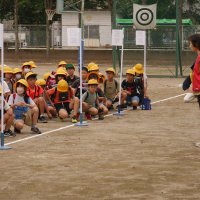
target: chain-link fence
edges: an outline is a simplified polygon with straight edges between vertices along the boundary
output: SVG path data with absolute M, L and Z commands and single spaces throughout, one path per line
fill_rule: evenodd
M 147 31 L 147 49 L 176 49 L 176 26 L 167 26 L 163 25 L 161 26 L 157 26 L 156 29 L 150 30 Z M 46 25 L 19 25 L 18 27 L 20 48 L 46 48 Z M 84 33 L 85 39 L 85 47 L 104 47 L 111 48 L 111 26 L 86 25 Z M 62 32 L 68 27 L 62 27 L 59 21 L 51 25 L 49 30 L 50 36 L 50 44 L 51 48 L 61 48 L 63 43 L 62 38 Z M 125 28 L 125 49 L 136 49 L 143 48 L 140 46 L 136 46 L 135 35 L 136 31 L 131 25 L 121 26 L 120 25 L 116 28 Z M 183 49 L 188 49 L 188 39 L 189 35 L 200 32 L 200 26 L 183 26 L 182 30 L 181 41 L 182 39 L 181 45 Z M 4 39 L 5 45 L 9 48 L 14 48 L 15 44 L 15 31 L 13 25 L 12 27 L 6 28 L 4 34 Z
M 175 49 L 176 47 L 176 26 L 167 26 L 161 25 L 163 26 L 157 26 L 156 29 L 150 30 L 147 31 L 147 48 L 150 49 Z M 124 28 L 125 32 L 125 48 L 132 49 L 133 49 L 144 48 L 142 47 L 136 46 L 135 36 L 136 34 L 136 30 L 132 28 L 134 27 L 132 26 L 118 26 L 118 28 Z M 188 37 L 192 34 L 199 32 L 200 32 L 200 26 L 183 26 L 182 30 L 181 41 L 182 39 L 181 45 L 183 49 L 187 49 L 188 47 Z

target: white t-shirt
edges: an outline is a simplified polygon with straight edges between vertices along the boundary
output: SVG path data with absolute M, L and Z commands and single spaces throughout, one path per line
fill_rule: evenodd
M 3 82 L 3 94 L 10 92 L 10 90 L 7 83 L 4 81 Z M 0 86 L 2 87 L 1 80 L 0 82 Z
M 15 104 L 19 102 L 26 102 L 24 100 L 24 96 L 19 96 L 17 93 L 15 98 L 13 102 L 13 93 L 9 98 L 8 104 L 11 105 Z M 36 105 L 34 101 L 29 97 L 28 104 L 32 105 Z
M 4 100 L 4 110 L 7 111 L 10 107 L 8 103 Z M 1 107 L 2 103 L 1 105 L 2 100 L 1 102 L 1 95 L 0 98 L 0 109 L 1 111 Z

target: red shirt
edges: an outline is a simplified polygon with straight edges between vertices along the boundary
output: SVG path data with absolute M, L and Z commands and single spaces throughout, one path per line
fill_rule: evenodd
M 193 72 L 192 87 L 193 92 L 200 92 L 200 73 L 199 69 L 200 71 L 199 65 L 200 67 L 200 56 L 199 54 L 196 60 Z
M 34 99 L 39 97 L 42 96 L 42 95 L 44 91 L 41 86 L 36 85 L 35 84 L 34 89 L 30 88 L 30 85 L 27 89 L 27 95 L 30 96 L 34 101 Z
M 60 92 L 55 89 L 57 88 L 53 88 L 48 90 L 47 89 L 47 94 L 50 96 L 55 95 L 53 99 L 52 99 L 54 104 L 61 103 L 64 102 L 62 101 L 59 100 L 59 96 Z M 68 97 L 66 101 L 64 101 L 65 102 L 70 102 L 72 97 L 73 97 L 73 92 L 69 87 L 69 91 L 67 93 Z

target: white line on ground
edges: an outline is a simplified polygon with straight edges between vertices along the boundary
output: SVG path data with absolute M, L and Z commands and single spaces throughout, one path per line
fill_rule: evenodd
M 73 124 L 71 125 L 66 126 L 56 129 L 54 129 L 50 131 L 48 131 L 38 135 L 35 135 L 21 139 L 11 142 L 4 144 L 7 146 L 21 142 L 25 141 L 39 137 L 46 135 L 50 133 L 56 132 L 62 130 L 70 128 L 76 126 Z M 183 93 L 185 94 L 182 94 L 175 96 L 160 100 L 153 102 L 151 103 L 154 104 L 166 101 L 180 97 L 185 95 L 187 93 Z M 112 114 L 109 114 L 104 117 L 106 117 L 113 116 L 113 112 Z M 93 119 L 96 120 L 97 120 L 97 118 Z

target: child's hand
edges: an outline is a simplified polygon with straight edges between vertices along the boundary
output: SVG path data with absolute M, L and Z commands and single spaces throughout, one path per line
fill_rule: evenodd
M 24 102 L 18 102 L 14 105 L 17 106 L 25 107 L 26 105 L 26 103 Z

